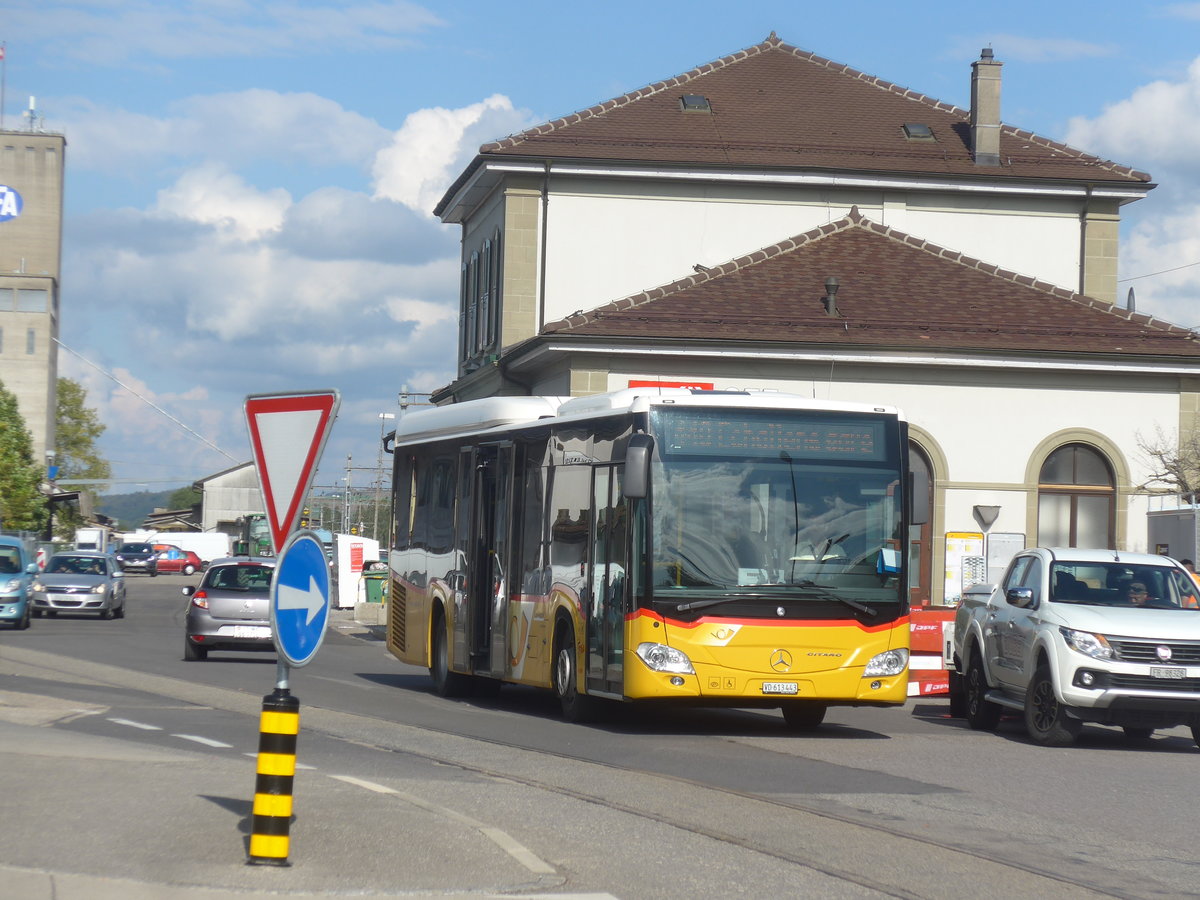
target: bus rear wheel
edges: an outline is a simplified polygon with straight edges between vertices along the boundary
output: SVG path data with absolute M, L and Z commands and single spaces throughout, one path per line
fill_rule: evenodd
M 442 697 L 456 697 L 465 694 L 469 686 L 468 677 L 449 670 L 449 636 L 444 614 L 440 612 L 434 616 L 433 627 L 433 643 L 431 664 L 429 670 L 434 686 L 435 693 Z
M 555 693 L 559 700 L 563 715 L 570 722 L 584 722 L 591 718 L 595 711 L 595 699 L 579 694 L 577 686 L 577 667 L 575 641 L 573 628 L 568 622 L 561 622 L 556 629 L 555 635 L 552 679 Z

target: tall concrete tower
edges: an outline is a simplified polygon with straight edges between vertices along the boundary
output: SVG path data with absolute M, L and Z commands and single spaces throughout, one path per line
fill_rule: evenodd
M 0 130 L 0 381 L 15 395 L 33 439 L 34 462 L 40 465 L 54 448 L 56 398 L 64 174 L 65 136 L 44 131 L 32 99 L 21 130 Z

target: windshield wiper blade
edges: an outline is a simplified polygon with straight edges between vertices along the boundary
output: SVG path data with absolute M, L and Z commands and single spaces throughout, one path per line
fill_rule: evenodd
M 879 613 L 878 609 L 838 594 L 831 588 L 807 580 L 798 583 L 796 586 L 807 589 L 821 596 L 831 598 L 852 609 L 873 617 Z
M 733 596 L 701 600 L 676 604 L 676 611 L 685 611 L 704 608 L 744 600 L 754 600 L 767 599 L 772 596 L 759 592 L 743 593 Z

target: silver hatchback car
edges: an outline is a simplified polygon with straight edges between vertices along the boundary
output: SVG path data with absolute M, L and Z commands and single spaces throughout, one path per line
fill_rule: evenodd
M 97 613 L 104 619 L 123 618 L 125 614 L 126 596 L 125 575 L 113 556 L 97 551 L 62 551 L 50 557 L 43 572 L 36 576 L 30 585 L 30 596 L 33 606 L 33 615 L 53 617 L 59 612 L 78 612 Z
M 190 598 L 185 619 L 185 660 L 196 661 L 206 659 L 210 650 L 275 651 L 270 623 L 270 590 L 275 564 L 273 559 L 238 557 L 218 559 L 212 562 L 199 585 L 183 587 L 182 593 Z

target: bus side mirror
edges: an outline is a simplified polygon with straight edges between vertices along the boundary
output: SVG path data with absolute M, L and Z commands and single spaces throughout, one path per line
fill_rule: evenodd
M 909 471 L 909 523 L 915 525 L 925 525 L 930 519 L 929 497 L 929 483 L 927 474 L 923 472 L 913 472 Z
M 643 432 L 631 436 L 628 443 L 625 460 L 625 469 L 623 483 L 623 495 L 629 499 L 642 499 L 648 496 L 651 458 L 653 453 L 653 438 Z

